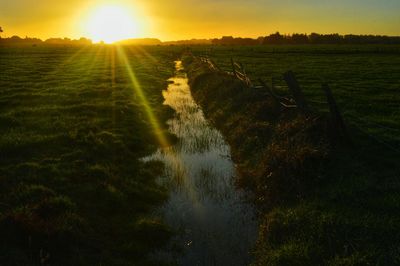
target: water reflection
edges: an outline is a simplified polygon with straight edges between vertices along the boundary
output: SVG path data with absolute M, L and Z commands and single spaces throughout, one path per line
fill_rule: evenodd
M 180 232 L 171 243 L 171 247 L 179 247 L 183 252 L 175 253 L 170 250 L 161 251 L 156 254 L 157 258 L 172 261 L 182 265 L 247 265 L 251 259 L 250 252 L 252 247 L 255 242 L 257 233 L 257 224 L 252 206 L 244 202 L 244 195 L 242 191 L 236 190 L 233 183 L 236 172 L 230 157 L 230 148 L 225 142 L 221 134 L 206 121 L 202 111 L 191 96 L 187 78 L 183 70 L 180 60 L 176 63 L 177 75 L 170 79 L 171 83 L 163 93 L 166 103 L 176 111 L 175 117 L 168 122 L 170 131 L 179 138 L 178 144 L 159 151 L 144 160 L 162 160 L 165 164 L 164 176 L 160 178 L 160 182 L 169 187 L 171 192 L 168 202 L 158 210 L 168 225 Z

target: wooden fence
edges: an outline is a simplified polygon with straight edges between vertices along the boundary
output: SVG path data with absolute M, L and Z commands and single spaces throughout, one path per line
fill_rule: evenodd
M 309 115 L 311 113 L 311 109 L 296 78 L 295 74 L 291 71 L 288 71 L 283 74 L 283 78 L 287 85 L 292 96 L 293 97 L 285 97 L 278 95 L 274 92 L 274 86 L 273 81 L 270 87 L 260 78 L 258 81 L 261 85 L 255 86 L 247 74 L 243 64 L 236 62 L 231 57 L 231 63 L 232 71 L 222 71 L 213 60 L 205 56 L 200 56 L 199 59 L 204 63 L 208 65 L 210 69 L 227 74 L 241 81 L 244 85 L 250 89 L 262 89 L 278 103 L 282 108 L 296 108 L 305 115 Z M 330 119 L 336 135 L 349 140 L 345 124 L 342 116 L 332 92 L 328 84 L 324 83 L 321 87 L 326 97 L 330 112 Z

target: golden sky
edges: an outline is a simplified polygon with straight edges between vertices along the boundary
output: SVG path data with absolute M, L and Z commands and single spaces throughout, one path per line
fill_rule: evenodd
M 224 35 L 229 35 L 245 37 L 254 37 L 263 36 L 276 31 L 283 33 L 291 33 L 295 32 L 306 33 L 316 32 L 321 33 L 342 33 L 400 35 L 400 0 L 268 0 L 250 0 L 246 1 L 232 0 L 70 0 L 0 0 L 0 25 L 5 32 L 0 36 L 10 36 L 14 35 L 36 37 L 44 39 L 51 37 L 63 37 L 78 38 L 82 36 L 94 38 L 93 25 L 102 24 L 102 19 L 100 9 L 105 6 L 113 6 L 123 10 L 125 16 L 129 17 L 130 22 L 126 23 L 119 20 L 112 27 L 130 37 L 153 37 L 165 40 L 220 37 Z

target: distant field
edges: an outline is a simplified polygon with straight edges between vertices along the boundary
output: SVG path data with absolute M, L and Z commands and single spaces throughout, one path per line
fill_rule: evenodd
M 85 48 L 51 47 L 0 48 L 0 265 L 78 265 L 122 265 L 142 261 L 148 251 L 161 244 L 168 234 L 161 222 L 146 219 L 146 213 L 166 198 L 166 191 L 155 183 L 154 177 L 161 168 L 156 165 L 146 165 L 138 159 L 155 150 L 159 145 L 154 123 L 149 117 L 149 109 L 157 119 L 160 130 L 164 132 L 164 123 L 170 112 L 162 106 L 162 89 L 166 88 L 166 81 L 173 73 L 175 55 L 165 48 L 119 48 L 112 46 L 90 46 Z
M 310 105 L 321 110 L 326 110 L 325 98 L 321 86 L 321 82 L 327 82 L 333 91 L 346 119 L 367 133 L 377 137 L 381 141 L 400 149 L 400 46 L 392 45 L 365 45 L 361 46 L 351 45 L 302 45 L 290 46 L 201 46 L 192 48 L 195 55 L 209 55 L 223 70 L 231 71 L 231 58 L 243 64 L 250 78 L 257 84 L 258 77 L 270 84 L 272 77 L 279 92 L 287 93 L 286 85 L 282 77 L 283 73 L 289 70 L 294 71 L 309 101 L 315 101 Z

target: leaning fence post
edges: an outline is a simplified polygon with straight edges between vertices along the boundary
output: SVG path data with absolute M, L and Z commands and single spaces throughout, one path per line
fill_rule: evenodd
M 275 81 L 273 75 L 271 78 L 271 89 L 274 90 L 275 85 Z
M 280 102 L 279 100 L 273 92 L 271 88 L 260 78 L 258 79 L 261 85 L 266 89 L 268 93 L 272 98 L 277 105 L 280 106 Z
M 236 78 L 237 76 L 236 71 L 233 59 L 231 56 L 231 62 L 233 74 Z
M 286 82 L 291 92 L 292 93 L 297 105 L 303 113 L 308 113 L 309 109 L 306 101 L 302 91 L 293 72 L 289 71 L 284 74 L 284 79 Z
M 247 86 L 251 87 L 252 83 L 251 85 L 251 81 L 250 79 L 247 75 L 245 68 L 242 63 L 240 63 L 241 69 L 243 72 L 243 74 L 245 78 Z
M 213 66 L 214 66 L 217 71 L 221 71 L 220 67 L 216 64 L 214 60 L 210 59 L 209 60 Z
M 340 135 L 347 138 L 347 132 L 345 124 L 341 114 L 338 107 L 331 90 L 328 84 L 323 82 L 322 87 L 326 96 L 330 111 L 333 125 L 339 134 Z

